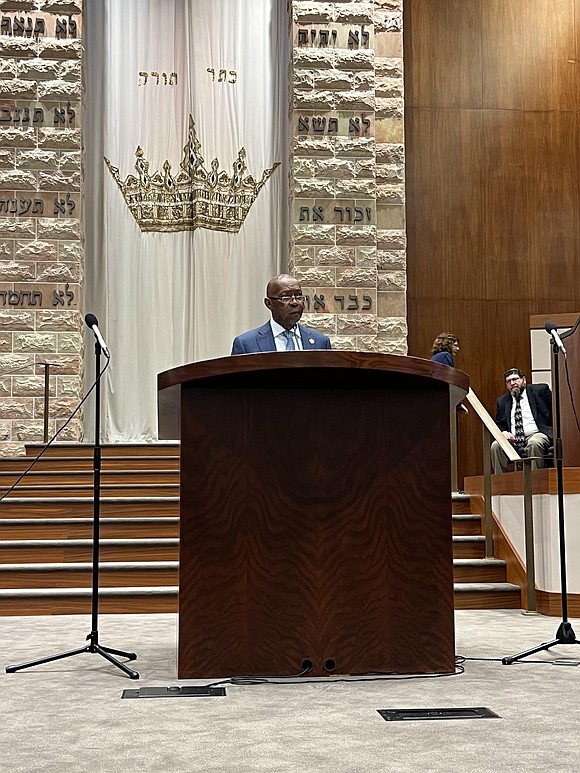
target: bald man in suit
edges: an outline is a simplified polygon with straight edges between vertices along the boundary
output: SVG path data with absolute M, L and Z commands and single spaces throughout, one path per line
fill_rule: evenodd
M 271 279 L 267 285 L 264 303 L 271 313 L 271 319 L 262 326 L 244 333 L 234 339 L 231 355 L 265 352 L 300 350 L 331 349 L 329 337 L 314 330 L 298 324 L 304 310 L 304 298 L 300 284 L 295 278 L 287 274 L 281 274 Z

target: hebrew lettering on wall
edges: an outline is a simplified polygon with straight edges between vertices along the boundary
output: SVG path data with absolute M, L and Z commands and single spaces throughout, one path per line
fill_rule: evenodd
M 5 126 L 8 124 L 27 126 L 44 126 L 46 114 L 48 111 L 47 125 L 50 121 L 50 115 L 51 111 L 42 107 L 13 107 L 4 105 L 0 107 L 0 124 Z M 52 123 L 55 127 L 62 126 L 70 127 L 74 122 L 76 116 L 76 112 L 69 101 L 66 107 L 54 107 L 52 111 Z
M 363 113 L 348 115 L 342 110 L 341 113 L 333 116 L 302 113 L 297 115 L 295 127 L 295 133 L 299 135 L 322 136 L 373 137 L 373 118 L 371 114 Z
M 43 308 L 78 308 L 78 286 L 73 290 L 68 282 L 63 285 L 31 285 L 28 290 L 18 289 L 10 290 L 0 289 L 0 308 L 38 309 Z
M 16 15 L 12 16 L 4 15 L 0 17 L 0 36 L 4 36 L 37 39 L 43 37 L 52 37 L 58 40 L 69 39 L 76 39 L 80 38 L 78 24 L 73 15 L 50 17 L 46 19 L 42 17 L 22 16 Z
M 372 43 L 370 31 L 363 25 L 356 27 L 330 27 L 314 24 L 310 26 L 298 28 L 295 42 L 298 47 L 350 49 L 348 50 L 369 49 Z
M 349 290 L 342 293 L 337 293 L 335 289 L 327 293 L 320 291 L 312 295 L 305 294 L 305 309 L 308 313 L 317 312 L 334 313 L 351 312 L 373 312 L 374 308 L 373 297 L 365 290 Z
M 370 224 L 374 222 L 374 205 L 370 206 L 328 206 L 317 205 L 313 206 L 301 206 L 299 213 L 299 222 L 325 223 L 349 225 L 352 224 Z

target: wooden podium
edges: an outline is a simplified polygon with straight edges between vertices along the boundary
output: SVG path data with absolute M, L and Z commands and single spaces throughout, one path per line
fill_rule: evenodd
M 160 438 L 181 438 L 180 570 L 178 678 L 244 675 L 294 675 L 312 663 L 311 675 L 452 672 L 454 668 L 454 622 L 449 431 L 449 413 L 467 392 L 468 377 L 457 370 L 426 360 L 401 356 L 335 351 L 316 351 L 243 355 L 190 364 L 158 375 Z

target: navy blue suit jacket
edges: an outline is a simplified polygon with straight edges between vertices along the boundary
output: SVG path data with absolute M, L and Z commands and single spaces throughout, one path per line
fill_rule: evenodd
M 441 351 L 436 353 L 431 356 L 431 360 L 447 365 L 451 367 L 455 367 L 454 359 L 450 352 L 446 351 Z
M 246 332 L 235 338 L 232 348 L 232 355 L 251 353 L 269 352 L 273 352 L 277 351 L 270 322 L 268 322 L 260 327 Z M 299 325 L 298 326 L 304 350 L 331 349 L 330 340 L 327 336 L 312 329 Z
M 553 442 L 552 410 L 552 396 L 550 388 L 547 384 L 526 384 L 525 389 L 533 416 L 539 431 L 546 435 Z M 500 430 L 511 432 L 511 420 L 512 398 L 511 394 L 507 392 L 497 399 L 496 410 L 496 422 Z

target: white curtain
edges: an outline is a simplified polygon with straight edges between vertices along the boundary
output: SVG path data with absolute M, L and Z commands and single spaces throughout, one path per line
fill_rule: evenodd
M 84 309 L 96 315 L 112 357 L 103 388 L 102 442 L 149 442 L 157 439 L 156 373 L 182 364 L 229 354 L 234 335 L 262 323 L 268 316 L 262 300 L 267 279 L 286 268 L 288 255 L 287 163 L 288 151 L 286 84 L 288 27 L 285 4 L 275 0 L 92 0 L 85 4 L 84 33 L 86 51 L 85 190 L 86 267 Z M 141 231 L 104 161 L 104 155 L 119 172 L 121 180 L 135 173 L 135 150 L 141 146 L 151 175 L 169 160 L 174 177 L 180 172 L 190 113 L 194 120 L 206 171 L 211 171 L 211 159 L 218 158 L 220 171 L 229 173 L 241 147 L 246 149 L 247 174 L 259 180 L 264 170 L 280 163 L 255 200 L 238 234 L 202 229 L 172 233 Z M 85 382 L 91 384 L 94 374 L 93 335 L 86 331 Z M 91 439 L 93 413 L 89 406 L 85 415 L 86 437 Z

